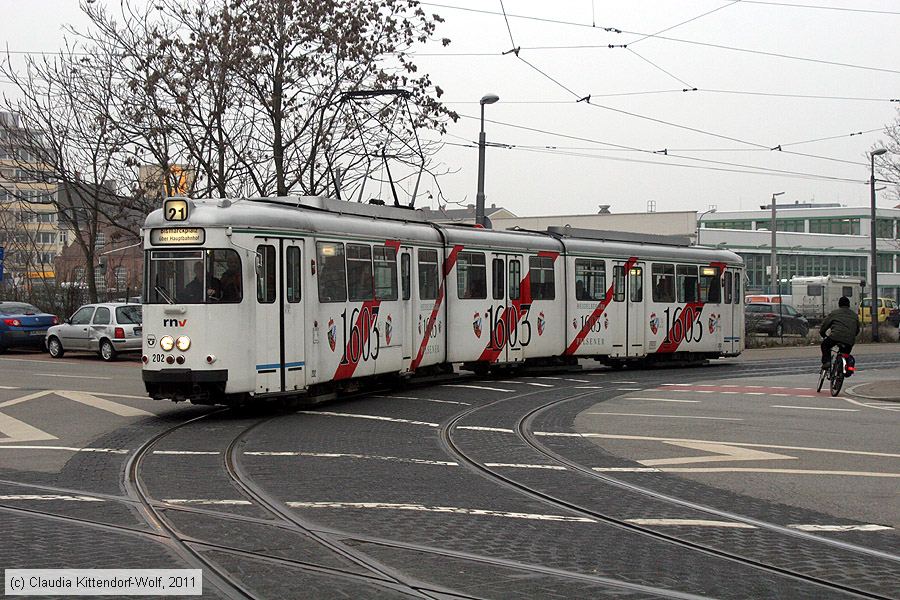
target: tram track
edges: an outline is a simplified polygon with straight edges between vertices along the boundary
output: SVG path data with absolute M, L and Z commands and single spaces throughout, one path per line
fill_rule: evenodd
M 833 581 L 743 555 L 724 549 L 687 540 L 681 537 L 629 522 L 575 502 L 564 499 L 559 494 L 546 492 L 521 482 L 479 462 L 455 442 L 453 434 L 458 424 L 464 419 L 480 411 L 509 400 L 502 398 L 494 402 L 469 409 L 460 413 L 440 428 L 439 435 L 452 456 L 489 479 L 496 481 L 527 496 L 559 509 L 566 510 L 635 533 L 684 548 L 834 591 L 865 598 L 886 599 L 890 596 Z M 662 494 L 594 472 L 590 468 L 564 458 L 537 441 L 527 428 L 535 416 L 563 403 L 576 401 L 599 391 L 592 390 L 541 404 L 519 417 L 513 429 L 521 441 L 545 458 L 596 481 L 615 486 L 657 501 L 716 515 L 736 522 L 747 523 L 759 528 L 856 553 L 900 563 L 900 557 L 876 550 L 793 530 L 774 524 L 701 505 Z

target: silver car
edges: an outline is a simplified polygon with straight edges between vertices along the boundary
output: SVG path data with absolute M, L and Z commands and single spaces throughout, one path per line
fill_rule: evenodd
M 68 319 L 63 323 L 49 328 L 46 337 L 46 347 L 53 358 L 61 358 L 66 351 L 95 351 L 104 361 L 113 361 L 119 352 L 140 351 L 142 346 L 142 306 L 138 304 L 124 303 L 101 303 L 82 306 Z

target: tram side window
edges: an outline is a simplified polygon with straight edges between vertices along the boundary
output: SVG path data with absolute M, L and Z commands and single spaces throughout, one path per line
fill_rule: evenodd
M 576 301 L 599 301 L 605 299 L 606 287 L 606 282 L 605 261 L 601 260 L 579 259 L 575 259 L 575 279 Z
M 231 249 L 212 249 L 206 251 L 206 294 L 207 302 L 214 303 L 240 303 L 242 299 L 242 281 L 241 260 L 237 252 Z
M 458 298 L 463 299 L 486 299 L 487 295 L 485 254 L 478 252 L 459 252 L 457 260 L 457 278 Z
M 504 299 L 504 274 L 505 268 L 504 259 L 500 258 L 494 258 L 492 261 L 492 293 L 493 299 L 498 300 Z
M 741 282 L 742 272 L 739 271 L 735 273 L 734 282 L 734 300 L 735 304 L 741 304 L 743 299 L 741 293 Z
M 401 274 L 402 296 L 402 300 L 410 300 L 411 296 L 411 261 L 409 252 L 404 252 L 401 256 Z
M 324 303 L 337 302 L 345 302 L 347 298 L 347 288 L 346 269 L 344 245 L 341 243 L 317 242 L 318 264 L 318 279 L 319 301 Z
M 726 271 L 724 274 L 723 286 L 724 296 L 724 304 L 732 304 L 733 298 L 733 287 L 732 283 L 733 279 L 733 273 L 730 271 Z
M 617 265 L 613 267 L 614 285 L 614 302 L 623 302 L 625 299 L 625 270 L 623 265 Z
M 674 265 L 668 264 L 653 264 L 651 270 L 653 285 L 652 298 L 654 302 L 670 303 L 675 302 L 676 297 L 675 290 L 675 269 Z
M 720 269 L 717 267 L 701 267 L 700 284 L 700 289 L 701 295 L 700 300 L 705 303 L 717 304 L 721 302 L 721 296 Z
M 301 299 L 301 255 L 300 248 L 296 246 L 288 246 L 286 253 L 286 298 L 288 303 L 298 303 Z
M 696 265 L 678 265 L 676 269 L 677 281 L 677 299 L 679 303 L 692 303 L 697 301 L 699 296 L 698 283 L 699 285 L 698 274 L 698 269 Z
M 642 267 L 632 267 L 629 272 L 629 280 L 630 302 L 643 302 L 643 284 Z
M 509 261 L 509 300 L 516 300 L 520 299 L 521 273 L 521 262 L 517 259 L 513 259 Z
M 533 256 L 529 258 L 530 280 L 532 300 L 555 300 L 555 294 L 554 260 L 548 257 Z
M 364 301 L 373 300 L 374 296 L 372 269 L 372 247 L 368 245 L 356 244 L 347 244 L 347 263 L 348 297 L 350 301 Z
M 276 289 L 276 281 L 275 248 L 271 245 L 257 245 L 257 253 L 262 262 L 261 268 L 257 273 L 257 298 L 259 303 L 272 303 L 275 301 Z
M 396 251 L 394 248 L 386 247 L 374 247 L 374 286 L 376 299 L 383 301 L 394 301 L 398 299 L 398 289 Z
M 419 249 L 418 255 L 419 296 L 421 300 L 433 300 L 437 298 L 438 292 L 438 253 L 436 250 L 424 249 Z

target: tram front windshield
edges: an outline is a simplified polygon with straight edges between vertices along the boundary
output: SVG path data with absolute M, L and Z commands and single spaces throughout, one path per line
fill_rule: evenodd
M 216 303 L 239 303 L 242 299 L 241 260 L 236 251 L 229 249 L 207 249 L 203 250 L 152 250 L 147 252 L 145 270 L 147 277 L 144 302 L 148 304 L 193 304 Z

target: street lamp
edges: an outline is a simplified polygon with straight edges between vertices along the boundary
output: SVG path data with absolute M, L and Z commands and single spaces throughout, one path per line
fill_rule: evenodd
M 714 207 L 704 212 L 698 217 L 697 222 L 696 246 L 700 246 L 700 239 L 701 221 L 705 215 L 715 213 L 717 209 Z
M 771 201 L 771 255 L 770 259 L 771 281 L 771 293 L 773 294 L 780 293 L 776 291 L 777 289 L 777 267 L 776 238 L 776 197 L 784 194 L 786 192 L 781 192 L 773 193 Z
M 881 148 L 875 150 L 870 153 L 870 199 L 871 203 L 870 244 L 871 282 L 871 300 L 872 338 L 875 342 L 879 341 L 878 322 L 878 297 L 877 274 L 876 225 L 876 198 L 874 164 L 874 158 L 886 153 L 887 149 Z
M 484 186 L 485 164 L 485 140 L 486 142 L 484 127 L 484 106 L 487 104 L 492 104 L 498 101 L 499 97 L 494 94 L 486 94 L 480 100 L 481 117 L 480 122 L 478 174 L 476 202 L 476 212 L 475 219 L 476 225 L 485 226 L 485 201 Z

